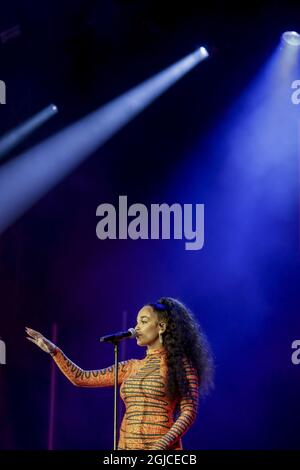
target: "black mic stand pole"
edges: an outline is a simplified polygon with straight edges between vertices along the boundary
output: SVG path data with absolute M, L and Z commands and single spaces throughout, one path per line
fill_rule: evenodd
M 135 337 L 134 329 L 130 328 L 127 332 L 123 332 L 112 335 L 105 336 L 99 339 L 101 342 L 105 341 L 114 344 L 114 449 L 112 450 L 117 450 L 117 437 L 118 415 L 118 369 L 119 361 L 118 363 L 119 357 L 119 343 L 122 338 L 127 337 Z
M 114 374 L 114 450 L 117 450 L 117 436 L 118 416 L 118 394 L 117 396 L 118 388 L 118 369 L 119 347 L 119 341 L 115 341 L 113 342 L 114 346 L 114 365 L 115 363 Z

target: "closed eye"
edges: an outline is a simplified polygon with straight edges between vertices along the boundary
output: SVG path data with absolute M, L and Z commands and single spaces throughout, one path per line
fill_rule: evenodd
M 148 322 L 148 318 L 144 317 L 143 317 L 139 320 L 137 320 L 137 324 L 140 323 L 147 323 Z

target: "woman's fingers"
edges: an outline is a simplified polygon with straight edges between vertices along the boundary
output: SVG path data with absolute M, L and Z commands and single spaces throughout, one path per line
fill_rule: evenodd
M 42 337 L 41 333 L 40 333 L 37 331 L 27 327 L 26 326 L 25 330 L 28 335 L 36 339 L 39 339 L 37 338 Z
M 32 336 L 33 334 L 33 330 L 27 327 L 26 326 L 25 330 L 28 335 Z
M 47 353 L 51 353 L 55 351 L 55 345 L 50 341 L 43 336 L 42 334 L 37 331 L 27 327 L 25 329 L 28 336 L 25 338 L 30 341 Z
M 28 327 L 25 328 L 25 329 L 27 333 L 31 336 L 33 336 L 39 333 L 35 330 Z

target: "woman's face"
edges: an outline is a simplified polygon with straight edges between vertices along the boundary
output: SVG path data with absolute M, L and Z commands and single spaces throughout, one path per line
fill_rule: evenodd
M 147 346 L 151 348 L 159 348 L 161 345 L 159 341 L 159 331 L 163 332 L 164 328 L 163 324 L 158 321 L 158 316 L 150 306 L 144 306 L 138 313 L 137 320 L 137 324 L 135 328 L 137 335 L 137 344 L 140 346 Z

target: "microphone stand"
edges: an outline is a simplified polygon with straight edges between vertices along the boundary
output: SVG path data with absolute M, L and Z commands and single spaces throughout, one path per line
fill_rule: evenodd
M 114 446 L 113 450 L 117 450 L 117 437 L 118 415 L 118 398 L 117 394 L 118 390 L 118 369 L 119 347 L 119 341 L 115 341 L 113 342 L 114 346 L 114 363 L 115 367 L 114 372 L 115 370 L 114 377 Z
M 130 328 L 127 332 L 122 332 L 100 338 L 100 341 L 103 342 L 103 341 L 112 343 L 114 346 L 114 446 L 113 450 L 117 450 L 117 437 L 118 415 L 118 376 L 119 354 L 119 343 L 122 338 L 127 337 L 131 337 L 135 336 L 134 333 L 134 329 Z

